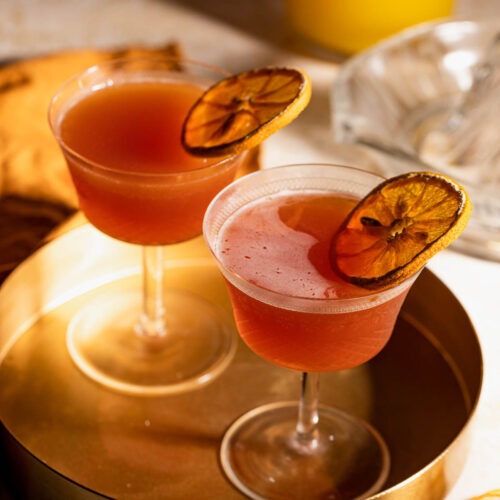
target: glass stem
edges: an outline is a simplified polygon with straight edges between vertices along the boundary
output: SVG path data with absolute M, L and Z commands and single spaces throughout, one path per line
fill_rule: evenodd
M 163 248 L 160 246 L 142 246 L 143 260 L 143 299 L 142 312 L 137 330 L 140 335 L 150 338 L 160 338 L 166 336 L 165 310 L 163 298 Z
M 298 420 L 296 428 L 299 440 L 303 443 L 313 447 L 316 441 L 318 432 L 318 409 L 319 387 L 319 373 L 308 373 L 304 372 L 302 375 L 302 384 L 300 401 L 299 406 Z

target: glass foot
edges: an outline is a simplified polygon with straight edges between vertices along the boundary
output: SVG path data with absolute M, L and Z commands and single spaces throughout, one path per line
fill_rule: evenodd
M 378 433 L 365 422 L 344 412 L 332 408 L 320 407 L 319 412 L 318 430 L 311 440 L 301 439 L 296 432 L 299 405 L 293 401 L 262 406 L 247 413 L 234 422 L 224 436 L 221 447 L 221 464 L 228 478 L 238 489 L 252 499 L 322 499 L 339 500 L 364 499 L 380 490 L 388 475 L 390 464 L 388 448 Z
M 167 330 L 163 337 L 150 337 L 140 334 L 137 325 L 141 312 L 141 290 L 117 290 L 109 293 L 96 297 L 77 312 L 70 322 L 67 332 L 67 344 L 71 357 L 79 368 L 93 380 L 114 390 L 131 394 L 148 396 L 172 394 L 193 389 L 212 380 L 224 370 L 233 357 L 236 347 L 236 336 L 223 311 L 202 298 L 188 292 L 173 290 L 164 291 L 164 302 L 167 313 Z

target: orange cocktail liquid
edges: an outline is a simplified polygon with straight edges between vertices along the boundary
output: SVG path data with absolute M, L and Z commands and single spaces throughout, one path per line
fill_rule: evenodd
M 188 154 L 181 145 L 181 129 L 185 116 L 202 91 L 199 87 L 188 83 L 161 81 L 137 81 L 115 84 L 89 93 L 78 100 L 65 112 L 59 124 L 59 135 L 67 150 L 66 156 L 79 199 L 80 207 L 92 224 L 112 237 L 129 242 L 145 245 L 161 245 L 187 240 L 201 233 L 203 215 L 211 199 L 235 177 L 236 161 L 223 168 L 206 168 L 217 161 L 197 158 Z
M 335 371 L 359 365 L 376 355 L 389 339 L 406 291 L 379 305 L 370 306 L 372 293 L 344 281 L 334 273 L 330 264 L 329 254 L 332 237 L 355 204 L 355 200 L 339 196 L 325 191 L 296 192 L 290 191 L 258 199 L 242 207 L 225 222 L 219 233 L 216 245 L 216 254 L 227 269 L 258 287 L 250 287 L 246 292 L 228 282 L 235 317 L 240 334 L 249 347 L 260 356 L 275 364 L 302 371 Z M 349 299 L 361 306 L 342 313 L 341 299 Z M 314 307 L 325 304 L 321 312 L 310 312 L 308 302 Z M 304 298 L 300 306 L 296 307 L 297 298 Z

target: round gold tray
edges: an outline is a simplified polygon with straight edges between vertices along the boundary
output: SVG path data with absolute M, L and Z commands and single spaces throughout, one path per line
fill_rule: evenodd
M 298 398 L 299 374 L 274 366 L 258 358 L 241 343 L 230 367 L 212 383 L 195 391 L 169 397 L 145 398 L 122 395 L 103 389 L 77 370 L 66 352 L 65 331 L 72 314 L 101 287 L 127 286 L 139 278 L 140 249 L 105 237 L 87 224 L 64 234 L 38 251 L 11 274 L 0 291 L 0 390 L 1 450 L 4 460 L 0 497 L 16 499 L 82 499 L 107 497 L 125 499 L 221 499 L 242 498 L 224 477 L 218 462 L 218 448 L 225 429 L 241 414 L 260 404 Z M 469 424 L 479 396 L 482 379 L 482 358 L 476 334 L 461 304 L 430 271 L 424 270 L 408 296 L 389 345 L 372 361 L 356 369 L 322 375 L 320 403 L 340 407 L 370 421 L 388 441 L 393 466 L 383 491 L 373 498 L 414 500 L 442 499 L 457 478 L 466 454 Z M 223 281 L 203 241 L 199 239 L 167 248 L 165 265 L 169 286 L 197 292 L 230 312 L 230 305 Z

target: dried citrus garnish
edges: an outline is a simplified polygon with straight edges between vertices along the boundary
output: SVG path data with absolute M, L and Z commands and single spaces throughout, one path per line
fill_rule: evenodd
M 421 268 L 428 259 L 454 241 L 463 231 L 468 221 L 471 210 L 471 202 L 465 190 L 453 180 L 443 175 L 427 172 L 411 172 L 386 180 L 376 187 L 357 204 L 334 238 L 332 245 L 332 265 L 343 278 L 357 285 L 375 289 L 385 288 L 403 281 Z
M 488 499 L 492 500 L 494 499 L 498 499 L 500 500 L 500 489 L 496 489 L 488 492 L 482 495 L 475 497 L 470 500 L 479 500 Z
M 249 71 L 229 77 L 217 83 L 208 89 L 193 106 L 185 120 L 182 133 L 182 142 L 186 150 L 194 155 L 207 157 L 237 154 L 255 146 L 297 117 L 308 104 L 311 94 L 311 85 L 309 77 L 304 71 L 294 68 L 263 68 Z

